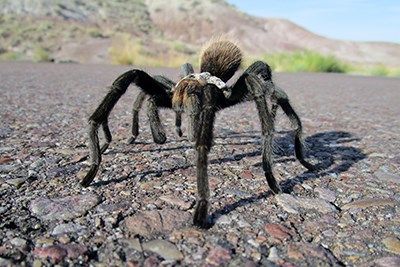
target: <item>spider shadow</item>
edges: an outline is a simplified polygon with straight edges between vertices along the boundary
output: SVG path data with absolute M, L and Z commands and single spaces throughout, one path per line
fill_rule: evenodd
M 360 141 L 360 139 L 349 132 L 339 131 L 329 131 L 315 134 L 306 138 L 305 141 L 307 154 L 312 156 L 317 162 L 315 171 L 306 171 L 294 177 L 284 180 L 279 184 L 285 193 L 291 193 L 297 183 L 306 181 L 310 179 L 317 179 L 330 174 L 339 174 L 345 172 L 353 165 L 367 156 L 358 148 L 348 145 L 354 142 Z M 272 195 L 272 191 L 268 191 L 245 198 L 242 198 L 215 211 L 209 216 L 209 222 L 208 229 L 214 226 L 219 217 L 226 215 L 240 207 L 253 204 Z M 280 148 L 275 154 L 275 163 L 279 162 L 282 163 L 289 161 L 295 161 L 294 154 L 294 149 L 292 143 L 294 139 L 292 132 L 279 132 L 279 135 L 284 134 L 284 136 L 275 138 L 276 146 Z M 261 150 L 255 152 L 236 155 L 233 159 L 237 159 L 250 156 L 257 156 L 261 155 Z M 259 143 L 261 149 L 261 141 L 251 141 L 247 140 L 243 142 L 227 142 L 227 144 L 247 145 L 250 143 Z M 261 139 L 259 135 L 245 135 L 230 136 L 225 139 L 248 137 L 249 138 Z M 253 166 L 262 167 L 262 163 L 258 163 Z M 228 159 L 222 159 L 223 162 L 231 161 Z
M 102 180 L 92 183 L 91 186 L 99 187 L 107 185 L 113 183 L 117 183 L 125 181 L 131 179 L 137 179 L 139 182 L 144 180 L 146 176 L 153 175 L 151 176 L 157 177 L 161 177 L 163 172 L 175 172 L 175 171 L 187 169 L 193 167 L 193 165 L 183 165 L 185 166 L 181 166 L 173 168 L 168 169 L 156 170 L 152 170 L 140 172 L 133 172 L 119 178 L 108 180 Z
M 347 170 L 355 163 L 365 158 L 367 156 L 359 149 L 345 144 L 348 143 L 360 141 L 361 139 L 348 132 L 338 131 L 331 131 L 316 134 L 308 137 L 304 140 L 306 159 L 311 156 L 313 161 L 319 162 L 315 166 L 316 171 L 307 171 L 292 179 L 301 179 L 302 182 L 308 179 L 301 178 L 307 173 L 316 173 L 318 178 L 328 174 L 338 174 Z M 274 141 L 274 164 L 296 161 L 293 143 L 294 137 L 292 131 L 280 131 Z M 239 160 L 248 157 L 262 156 L 262 141 L 260 135 L 242 134 L 233 136 L 221 136 L 221 138 L 228 139 L 242 138 L 244 137 L 254 139 L 245 141 L 233 142 L 230 141 L 219 143 L 219 145 L 245 145 L 254 144 L 259 146 L 259 150 L 235 155 L 231 157 L 210 160 L 210 163 L 230 162 Z M 262 161 L 252 166 L 262 168 Z
M 318 179 L 326 175 L 333 174 L 339 174 L 348 170 L 353 165 L 367 156 L 359 149 L 350 145 L 353 142 L 361 140 L 349 132 L 337 131 L 319 133 L 308 137 L 305 140 L 307 156 L 312 156 L 313 160 L 318 162 L 315 171 L 306 171 L 296 176 L 280 182 L 281 187 L 285 193 L 292 193 L 295 184 L 311 179 Z M 217 145 L 232 145 L 243 146 L 252 144 L 256 145 L 260 148 L 252 152 L 237 154 L 231 157 L 210 160 L 210 164 L 218 164 L 237 161 L 243 158 L 261 156 L 262 140 L 259 132 L 245 132 L 243 133 L 231 133 L 227 135 L 222 135 L 218 137 L 224 140 Z M 277 133 L 275 140 L 275 147 L 279 148 L 274 152 L 275 163 L 285 163 L 295 161 L 293 142 L 294 139 L 292 131 L 282 131 Z M 249 197 L 241 198 L 233 203 L 224 206 L 210 214 L 209 219 L 208 228 L 213 227 L 220 216 L 226 215 L 240 207 L 247 206 L 269 197 L 273 194 L 270 190 Z M 92 186 L 103 186 L 112 183 L 116 183 L 135 178 L 139 180 L 148 175 L 161 176 L 163 172 L 172 172 L 184 169 L 192 168 L 194 164 L 187 164 L 168 169 L 154 170 L 139 172 L 134 172 L 119 178 L 106 181 L 99 181 Z M 179 150 L 193 147 L 188 145 L 183 145 L 170 148 L 151 148 L 145 150 L 151 152 Z M 115 151 L 111 154 L 126 153 L 130 153 L 127 151 Z M 252 165 L 262 169 L 262 162 Z
M 306 138 L 304 143 L 309 144 L 307 151 L 319 162 L 315 165 L 316 169 L 315 171 L 307 171 L 294 177 L 281 182 L 281 186 L 286 193 L 292 193 L 295 184 L 299 182 L 302 183 L 311 179 L 318 179 L 327 175 L 338 175 L 349 170 L 350 167 L 359 161 L 365 159 L 367 155 L 358 148 L 348 145 L 353 142 L 357 142 L 361 140 L 360 138 L 355 136 L 349 132 L 339 131 L 331 131 L 316 134 Z M 314 172 L 315 175 L 306 175 Z
M 133 147 L 131 149 L 121 150 L 113 149 L 108 151 L 107 150 L 105 154 L 113 155 L 118 154 L 134 153 L 149 152 L 156 152 L 171 151 L 194 148 L 192 146 L 188 145 L 179 145 L 172 147 L 165 147 L 165 144 L 172 143 L 172 142 L 167 140 L 164 144 L 156 144 L 153 142 L 136 141 L 132 144 L 127 144 Z M 149 146 L 149 147 L 142 149 L 144 148 L 137 149 L 136 147 L 137 145 L 145 146 Z
M 161 177 L 163 172 L 174 172 L 178 170 L 182 170 L 187 169 L 194 166 L 186 162 L 183 166 L 178 166 L 173 168 L 165 169 L 151 170 L 139 172 L 132 172 L 127 175 L 115 179 L 107 180 L 100 180 L 91 184 L 91 186 L 99 187 L 107 185 L 113 183 L 117 183 L 136 178 L 139 182 L 145 179 L 143 178 L 150 175 L 157 177 Z M 133 148 L 136 145 L 149 145 L 149 147 L 144 149 L 139 149 L 135 148 L 131 149 L 113 149 L 104 153 L 107 155 L 113 155 L 113 156 L 121 154 L 125 155 L 128 154 L 134 154 L 144 152 L 156 153 L 170 151 L 183 150 L 193 148 L 189 145 L 179 145 L 172 147 L 163 147 L 164 144 L 159 145 L 151 142 L 147 142 L 139 141 L 132 144 Z M 170 141 L 165 142 L 170 144 Z

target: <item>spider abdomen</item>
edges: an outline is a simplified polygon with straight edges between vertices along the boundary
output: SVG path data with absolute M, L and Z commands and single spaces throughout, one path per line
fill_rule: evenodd
M 200 64 L 201 72 L 208 72 L 212 75 L 220 78 L 224 82 L 226 82 L 233 76 L 240 66 L 242 61 L 242 52 L 238 46 L 232 42 L 227 40 L 215 40 L 207 44 L 201 55 L 200 60 Z

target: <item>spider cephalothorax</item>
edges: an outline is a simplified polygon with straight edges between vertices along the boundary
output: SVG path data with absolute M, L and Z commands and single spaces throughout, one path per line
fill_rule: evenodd
M 215 76 L 213 76 L 208 72 L 203 72 L 196 74 L 190 74 L 185 77 L 178 82 L 172 91 L 173 95 L 172 100 L 172 106 L 176 111 L 185 109 L 183 108 L 188 105 L 189 94 L 195 92 L 196 88 L 200 88 L 208 84 L 213 84 L 224 93 L 225 97 L 229 98 L 231 93 L 230 88 L 226 86 L 226 85 L 222 80 Z
M 262 164 L 266 179 L 272 191 L 278 194 L 281 190 L 272 172 L 272 147 L 275 115 L 278 107 L 282 109 L 296 128 L 295 133 L 295 154 L 298 159 L 307 169 L 311 170 L 315 167 L 304 159 L 301 139 L 302 131 L 301 121 L 289 102 L 288 97 L 284 91 L 273 84 L 270 66 L 261 61 L 255 61 L 230 87 L 225 84 L 231 79 L 240 66 L 242 59 L 242 53 L 237 45 L 227 40 L 218 39 L 210 42 L 202 52 L 200 66 L 200 73 L 195 73 L 191 65 L 187 63 L 182 65 L 181 72 L 182 79 L 177 83 L 161 76 L 151 76 L 141 70 L 134 69 L 123 74 L 115 80 L 109 92 L 89 119 L 89 145 L 91 164 L 89 171 L 80 183 L 84 186 L 89 186 L 97 173 L 101 160 L 101 155 L 107 148 L 111 140 L 111 135 L 108 125 L 108 116 L 119 99 L 126 91 L 130 84 L 135 84 L 141 90 L 133 106 L 132 135 L 128 142 L 133 143 L 139 132 L 138 114 L 146 97 L 148 105 L 147 113 L 154 141 L 159 144 L 166 142 L 166 136 L 158 114 L 158 108 L 174 108 L 176 115 L 176 132 L 182 137 L 181 122 L 181 116 L 184 111 L 188 118 L 188 137 L 193 141 L 196 152 L 196 164 L 198 196 L 193 219 L 194 226 L 206 227 L 207 223 L 207 216 L 209 205 L 209 190 L 207 172 L 208 154 L 212 146 L 214 120 L 217 111 L 235 105 L 244 101 L 254 101 L 257 109 L 261 124 L 261 132 L 263 137 L 262 148 Z M 99 146 L 98 129 L 101 125 L 105 135 L 106 143 L 101 147 Z M 267 100 L 271 101 L 271 110 L 267 104 Z

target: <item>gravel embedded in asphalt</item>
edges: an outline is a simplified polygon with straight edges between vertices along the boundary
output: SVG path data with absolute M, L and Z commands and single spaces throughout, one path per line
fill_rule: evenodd
M 133 146 L 125 142 L 130 136 L 131 108 L 138 89 L 131 87 L 116 106 L 109 119 L 113 141 L 104 156 L 99 172 L 90 188 L 81 188 L 78 182 L 82 171 L 87 170 L 87 120 L 115 78 L 130 67 L 101 65 L 4 63 L 0 64 L 1 125 L 0 130 L 0 265 L 50 266 L 57 263 L 63 266 L 282 266 L 400 266 L 400 137 L 400 104 L 400 78 L 365 77 L 336 74 L 275 73 L 275 82 L 286 90 L 303 123 L 308 159 L 323 168 L 309 173 L 294 157 L 291 126 L 282 112 L 278 113 L 275 140 L 274 171 L 285 193 L 275 196 L 270 192 L 262 170 L 260 126 L 254 104 L 250 102 L 219 112 L 215 124 L 215 141 L 209 156 L 210 163 L 208 169 L 211 192 L 210 228 L 202 231 L 191 226 L 191 218 L 196 198 L 196 173 L 193 165 L 194 151 L 185 134 L 181 139 L 175 135 L 173 112 L 164 109 L 160 113 L 169 140 L 163 145 L 153 144 L 144 108 L 140 115 L 140 134 Z M 177 69 L 144 68 L 153 74 L 163 74 L 176 81 L 179 73 Z

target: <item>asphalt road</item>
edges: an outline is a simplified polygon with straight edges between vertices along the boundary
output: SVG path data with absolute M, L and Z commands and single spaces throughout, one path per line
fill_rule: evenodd
M 149 266 L 153 263 L 168 266 L 245 266 L 275 264 L 285 266 L 341 266 L 400 266 L 400 137 L 400 78 L 354 76 L 339 74 L 281 73 L 274 74 L 274 81 L 287 92 L 303 123 L 308 159 L 322 167 L 318 172 L 307 172 L 294 158 L 289 124 L 282 111 L 278 115 L 275 161 L 275 172 L 285 193 L 278 196 L 270 195 L 260 164 L 260 128 L 254 104 L 245 103 L 218 113 L 215 125 L 215 144 L 210 154 L 209 172 L 211 187 L 210 229 L 201 232 L 178 219 L 191 216 L 196 196 L 195 171 L 192 163 L 194 152 L 185 136 L 181 139 L 175 135 L 172 111 L 160 111 L 162 120 L 167 130 L 168 142 L 162 146 L 153 144 L 145 113 L 141 113 L 141 132 L 135 145 L 126 144 L 125 139 L 129 137 L 131 107 L 137 89 L 131 86 L 109 117 L 114 140 L 104 158 L 102 166 L 93 186 L 83 190 L 78 184 L 79 174 L 88 164 L 79 160 L 86 154 L 86 133 L 87 119 L 116 77 L 130 68 L 126 66 L 1 62 L 0 67 L 0 243 L 0 265 L 41 264 L 45 266 L 58 262 L 67 266 L 86 265 Z M 143 218 L 151 218 L 155 211 L 171 219 L 160 227 L 137 229 Z M 177 82 L 179 69 L 143 68 L 150 73 L 166 75 Z M 146 252 L 141 253 L 135 242 L 142 242 Z

